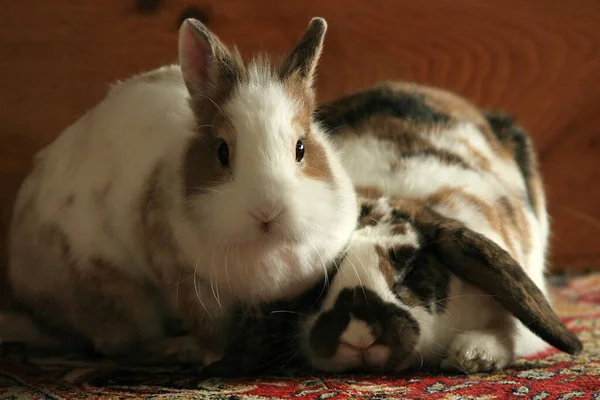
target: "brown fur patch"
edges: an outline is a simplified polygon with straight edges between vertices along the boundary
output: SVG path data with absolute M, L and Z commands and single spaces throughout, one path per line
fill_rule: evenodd
M 101 188 L 94 193 L 95 201 L 95 202 L 99 209 L 103 210 L 106 206 L 106 202 L 112 188 L 112 182 L 107 182 L 109 183 L 104 184 Z
M 95 256 L 88 258 L 73 254 L 73 249 L 67 235 L 57 225 L 45 225 L 39 231 L 38 245 L 59 256 L 52 261 L 61 263 L 60 273 L 55 273 L 54 269 L 44 268 L 38 269 L 38 275 L 26 288 L 18 293 L 18 304 L 38 322 L 42 328 L 63 338 L 65 347 L 93 345 L 96 350 L 106 355 L 125 354 L 145 340 L 161 334 L 163 321 L 161 317 L 162 303 L 154 288 L 141 279 L 129 275 L 105 257 Z
M 59 255 L 57 259 L 66 270 L 58 274 L 42 269 L 37 279 L 45 284 L 30 285 L 29 289 L 20 293 L 18 301 L 25 310 L 31 311 L 36 320 L 45 328 L 63 336 L 69 345 L 93 343 L 98 351 L 110 355 L 124 354 L 147 344 L 162 335 L 172 317 L 166 303 L 165 292 L 161 291 L 151 279 L 147 281 L 130 275 L 113 261 L 101 255 L 93 255 L 88 258 L 75 257 L 68 236 L 57 226 L 49 224 L 39 231 L 39 245 Z M 162 213 L 163 208 L 156 184 L 160 170 L 158 166 L 148 185 L 148 190 L 140 203 L 143 232 L 141 238 L 151 249 L 154 263 L 165 261 L 164 265 L 157 266 L 156 271 L 173 271 L 173 264 L 179 265 L 176 253 L 169 249 L 170 241 L 168 226 Z M 163 259 L 155 258 L 162 251 Z
M 429 156 L 437 158 L 441 163 L 449 165 L 456 165 L 466 169 L 473 169 L 472 164 L 459 155 L 445 149 L 434 146 L 436 145 L 421 135 L 425 128 L 432 132 L 445 130 L 448 126 L 431 125 L 428 129 L 416 124 L 408 120 L 397 119 L 381 116 L 374 116 L 358 128 L 361 132 L 371 132 L 379 138 L 390 142 L 394 145 L 400 159 L 394 162 L 394 165 L 389 168 L 402 169 L 402 159 L 407 158 L 423 156 Z
M 148 282 L 135 278 L 127 274 L 113 262 L 103 256 L 94 256 L 87 260 L 87 266 L 75 269 L 80 272 L 77 276 L 75 284 L 81 287 L 72 294 L 82 303 L 77 307 L 71 307 L 68 317 L 79 332 L 92 339 L 96 349 L 107 355 L 123 355 L 161 336 L 164 328 L 163 313 L 166 308 L 164 300 L 156 288 Z
M 310 178 L 331 183 L 333 182 L 333 173 L 326 150 L 321 143 L 316 133 L 312 131 L 312 115 L 315 106 L 314 93 L 303 79 L 299 76 L 295 74 L 286 79 L 283 83 L 286 91 L 297 106 L 297 112 L 293 124 L 302 134 L 299 138 L 303 143 L 305 147 L 305 156 L 301 163 L 301 170 L 304 175 Z M 296 147 L 296 143 L 291 143 L 292 157 L 295 157 Z
M 417 200 L 397 197 L 389 197 L 389 203 L 393 208 L 392 215 L 397 220 L 403 220 L 401 221 L 409 220 L 411 224 L 417 221 L 422 224 L 433 224 L 437 223 L 437 217 L 427 208 L 427 204 L 421 200 Z
M 221 184 L 231 177 L 232 171 L 230 167 L 221 165 L 218 158 L 218 150 L 222 140 L 212 135 L 200 134 L 191 139 L 189 146 L 186 152 L 183 167 L 183 174 L 184 178 L 186 195 L 200 194 L 208 192 L 213 188 Z M 229 145 L 229 151 L 230 163 L 233 158 L 233 146 Z
M 175 242 L 165 211 L 168 206 L 167 201 L 160 188 L 160 177 L 162 170 L 162 165 L 158 164 L 147 179 L 144 191 L 139 201 L 140 241 L 146 261 L 153 271 L 157 280 L 166 288 L 174 281 L 177 267 L 185 268 L 185 263 L 178 251 Z
M 72 193 L 65 198 L 63 205 L 63 207 L 69 207 L 73 205 L 75 196 Z
M 470 160 L 476 164 L 477 168 L 487 172 L 491 172 L 491 163 L 490 159 L 485 156 L 478 150 L 467 140 L 459 139 L 460 143 L 466 148 L 467 148 L 470 154 Z
M 358 229 L 362 228 L 366 226 L 374 226 L 381 223 L 386 215 L 380 211 L 375 209 L 375 204 L 370 204 L 367 202 L 363 202 L 360 211 L 358 225 Z
M 429 106 L 441 113 L 447 114 L 457 120 L 467 120 L 471 121 L 477 125 L 485 124 L 486 120 L 479 108 L 466 99 L 446 90 L 423 85 L 415 86 L 411 85 L 413 90 L 424 95 L 425 101 Z
M 305 148 L 305 156 L 301 163 L 301 170 L 304 175 L 312 179 L 323 181 L 330 183 L 334 182 L 333 172 L 330 163 L 327 151 L 316 137 L 314 134 L 310 134 L 303 139 L 303 141 Z
M 540 221 L 545 218 L 546 208 L 546 194 L 540 171 L 536 161 L 532 165 L 529 176 L 526 179 L 528 195 L 532 207 L 536 216 Z
M 67 237 L 64 233 L 58 226 L 52 225 L 47 225 L 41 231 L 40 229 L 40 234 L 43 240 L 43 243 L 49 247 L 56 248 L 60 249 L 60 254 L 62 259 L 66 260 L 70 260 L 71 256 L 71 250 L 70 243 Z
M 510 116 L 500 112 L 489 111 L 485 114 L 493 132 L 501 143 L 509 153 L 517 165 L 525 181 L 528 198 L 531 205 L 538 219 L 543 220 L 545 211 L 545 193 L 543 187 L 539 166 L 539 161 L 529 134 Z
M 302 132 L 309 133 L 312 121 L 312 116 L 315 106 L 315 99 L 314 92 L 308 86 L 306 82 L 296 75 L 293 75 L 283 82 L 284 89 L 298 107 L 298 113 L 293 121 L 295 126 Z
M 410 92 L 420 94 L 424 96 L 425 103 L 433 109 L 443 114 L 449 115 L 453 119 L 457 121 L 468 121 L 472 122 L 481 130 L 494 152 L 499 156 L 505 158 L 508 156 L 493 133 L 487 120 L 481 110 L 471 102 L 464 98 L 456 94 L 446 90 L 430 86 L 411 83 L 399 82 L 387 82 L 382 85 L 391 88 L 394 90 Z
M 536 175 L 531 177 L 529 181 L 529 189 L 530 189 L 532 205 L 536 213 L 538 219 L 541 220 L 544 218 L 546 198 L 545 190 L 539 173 L 536 173 Z
M 383 275 L 387 283 L 390 288 L 396 283 L 395 272 L 394 268 L 390 262 L 387 252 L 382 246 L 378 245 L 375 247 L 377 253 L 379 257 L 379 268 Z
M 430 107 L 425 103 L 421 94 L 410 91 L 396 90 L 388 85 L 383 84 L 364 89 L 342 97 L 320 106 L 315 115 L 317 120 L 335 135 L 344 134 L 357 131 L 359 126 L 375 118 L 380 118 L 404 122 L 413 126 L 409 131 L 415 130 L 416 125 L 422 130 L 436 126 L 453 122 L 448 115 L 440 113 Z
M 217 150 L 222 139 L 228 144 L 230 164 L 233 164 L 236 138 L 229 119 L 223 110 L 225 105 L 229 100 L 235 88 L 247 78 L 247 71 L 244 63 L 237 49 L 230 50 L 211 34 L 207 32 L 213 51 L 212 62 L 209 66 L 205 80 L 196 87 L 190 88 L 190 106 L 196 118 L 198 133 L 192 140 L 186 154 L 183 170 L 186 186 L 186 194 L 201 193 L 206 189 L 221 182 L 227 177 L 228 173 L 220 164 L 217 157 Z
M 207 82 L 203 82 L 203 87 L 191 91 L 190 101 L 190 105 L 196 117 L 197 122 L 200 127 L 211 126 L 214 134 L 218 130 L 218 126 L 224 122 L 220 119 L 225 117 L 223 113 L 222 107 L 230 98 L 236 86 L 240 84 L 247 76 L 247 72 L 241 56 L 237 50 L 231 51 L 221 44 L 216 42 L 212 45 L 217 47 L 214 59 L 214 63 L 208 72 Z
M 467 192 L 461 188 L 449 187 L 445 187 L 440 189 L 425 199 L 426 203 L 432 206 L 444 205 L 456 208 L 457 206 L 456 200 L 464 201 L 484 215 L 484 217 L 493 230 L 499 233 L 512 255 L 516 257 L 517 252 L 510 235 L 508 223 L 498 209 L 483 200 L 477 196 Z
M 504 215 L 504 219 L 511 224 L 522 247 L 524 253 L 528 253 L 531 248 L 531 234 L 524 210 L 525 205 L 519 201 L 519 204 L 515 204 L 510 201 L 510 199 L 504 196 L 497 200 L 499 208 Z
M 399 172 L 401 169 L 401 164 L 399 161 L 395 160 L 390 163 L 390 172 L 395 173 Z
M 211 303 L 207 304 L 209 315 L 201 303 L 202 296 L 208 293 L 212 294 L 210 283 L 194 275 L 193 268 L 188 266 L 183 256 L 178 250 L 165 213 L 167 199 L 163 194 L 158 183 L 162 166 L 159 164 L 148 178 L 145 191 L 140 201 L 140 224 L 142 228 L 140 236 L 147 261 L 152 268 L 156 278 L 171 306 L 186 323 L 193 335 L 199 342 L 212 344 L 209 350 L 218 353 L 224 349 L 226 338 L 226 322 L 227 318 L 220 314 L 221 310 L 212 308 Z M 213 318 L 218 315 L 223 318 Z
M 404 235 L 406 234 L 408 229 L 406 224 L 400 224 L 396 223 L 392 225 L 391 232 L 395 235 Z
M 90 266 L 82 270 L 82 276 L 84 276 L 89 280 L 96 280 L 102 288 L 103 296 L 110 297 L 114 296 L 115 298 L 124 297 L 135 294 L 139 291 L 139 283 L 134 283 L 132 278 L 127 276 L 115 263 L 102 256 L 91 256 L 88 262 Z
M 359 196 L 365 198 L 372 199 L 376 199 L 382 197 L 383 197 L 383 191 L 379 188 L 372 186 L 358 186 L 354 188 Z
M 494 153 L 499 157 L 505 159 L 511 157 L 493 132 L 483 112 L 469 101 L 453 93 L 437 88 L 407 82 L 384 82 L 370 88 L 343 97 L 321 106 L 316 114 L 318 119 L 335 135 L 348 135 L 366 132 L 372 132 L 381 138 L 396 142 L 400 152 L 405 152 L 407 157 L 413 155 L 431 155 L 437 151 L 439 159 L 447 163 L 458 164 L 467 168 L 472 167 L 475 161 L 481 169 L 488 170 L 489 164 L 481 154 L 471 147 L 472 159 L 466 160 L 447 150 L 438 149 L 420 135 L 425 131 L 441 135 L 455 124 L 468 121 L 473 123 L 480 131 Z M 394 164 L 393 168 L 401 168 L 401 164 Z
M 419 299 L 409 288 L 404 286 L 400 286 L 395 294 L 406 306 L 412 307 L 423 306 L 423 303 Z
M 375 115 L 363 123 L 357 131 L 371 132 L 378 138 L 392 141 L 396 143 L 399 151 L 413 151 L 419 148 L 428 148 L 434 146 L 428 140 L 420 136 L 420 132 L 422 132 L 424 128 L 437 129 L 437 125 L 431 124 L 424 125 L 409 119 L 393 118 L 386 116 L 379 116 Z

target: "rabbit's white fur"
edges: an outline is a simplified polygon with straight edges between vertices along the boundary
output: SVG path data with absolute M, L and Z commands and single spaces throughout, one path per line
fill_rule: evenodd
M 251 303 L 296 295 L 322 277 L 327 263 L 343 250 L 356 224 L 356 196 L 349 179 L 318 125 L 298 125 L 298 115 L 306 111 L 297 90 L 292 96 L 284 81 L 261 60 L 251 62 L 225 102 L 218 104 L 209 99 L 233 129 L 236 146 L 230 145 L 233 159 L 231 177 L 203 189 L 202 195 L 190 195 L 184 179 L 186 152 L 203 127 L 197 125 L 204 115 L 194 115 L 189 90 L 194 83 L 186 82 L 178 65 L 167 66 L 136 76 L 114 86 L 105 98 L 36 155 L 34 169 L 24 182 L 16 200 L 11 232 L 9 277 L 17 300 L 37 315 L 47 313 L 45 299 L 51 298 L 58 325 L 66 320 L 68 327 L 90 340 L 101 353 L 119 353 L 133 343 L 163 337 L 165 315 L 174 310 L 200 338 L 225 338 L 224 324 L 234 301 Z M 111 318 L 102 307 L 94 318 L 69 310 L 79 297 L 82 301 L 107 300 L 116 311 L 125 313 L 127 321 L 102 323 Z M 323 178 L 309 176 L 294 158 L 295 143 L 308 134 L 311 141 L 306 150 L 307 163 L 313 163 L 310 152 L 319 150 Z M 309 61 L 314 69 L 326 25 L 322 20 L 313 21 L 304 39 L 318 42 Z M 208 36 L 199 45 L 223 46 L 203 27 L 191 34 L 189 20 L 181 31 L 190 38 Z M 158 288 L 167 301 L 169 312 L 151 303 L 157 296 L 136 292 L 137 286 Z M 280 213 L 265 235 L 252 213 Z M 86 292 L 85 285 L 93 285 L 100 293 Z M 119 324 L 130 323 L 132 333 Z M 85 326 L 96 319 L 97 327 Z M 44 314 L 46 324 L 53 316 Z M 208 155 L 217 160 L 216 150 Z M 215 78 L 210 70 L 206 79 Z M 312 96 L 309 85 L 305 96 Z

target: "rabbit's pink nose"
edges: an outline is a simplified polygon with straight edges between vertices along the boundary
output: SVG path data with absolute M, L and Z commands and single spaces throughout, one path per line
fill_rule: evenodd
M 351 317 L 349 324 L 339 338 L 338 351 L 341 356 L 358 361 L 362 364 L 367 366 L 380 368 L 385 365 L 390 355 L 391 350 L 388 346 L 378 343 L 378 340 L 381 336 L 381 326 L 371 326 L 364 321 Z
M 389 358 L 391 351 L 389 347 L 385 345 L 375 343 L 365 348 L 357 348 L 341 341 L 338 347 L 338 354 L 348 359 L 359 360 L 359 363 L 373 367 L 381 367 L 385 365 Z
M 351 318 L 351 319 L 348 325 L 341 335 L 339 340 L 341 344 L 360 351 L 365 350 L 375 343 L 378 338 L 373 333 L 373 331 L 369 325 L 364 321 Z
M 260 225 L 260 229 L 265 233 L 269 231 L 270 222 L 274 221 L 282 212 L 284 208 L 280 207 L 278 208 L 274 208 L 268 211 L 253 211 L 255 212 L 250 211 L 250 214 L 258 221 Z

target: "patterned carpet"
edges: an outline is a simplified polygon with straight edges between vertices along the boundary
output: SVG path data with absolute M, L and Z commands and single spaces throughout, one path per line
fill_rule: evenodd
M 554 351 L 519 361 L 517 365 L 499 374 L 481 374 L 469 376 L 435 376 L 419 375 L 389 376 L 324 376 L 269 378 L 238 380 L 201 380 L 196 371 L 186 370 L 122 370 L 109 365 L 91 365 L 72 360 L 58 360 L 27 357 L 21 349 L 5 348 L 0 365 L 0 399 L 183 399 L 357 399 L 499 399 L 512 398 L 535 399 L 600 399 L 600 274 L 571 279 L 567 284 L 553 286 L 554 305 L 569 328 L 577 332 L 585 347 L 584 353 L 574 358 Z

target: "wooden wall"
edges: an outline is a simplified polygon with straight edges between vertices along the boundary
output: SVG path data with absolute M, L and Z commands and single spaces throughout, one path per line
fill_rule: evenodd
M 416 80 L 455 90 L 482 106 L 501 108 L 517 116 L 533 136 L 540 153 L 549 196 L 554 229 L 552 258 L 554 269 L 580 269 L 600 265 L 600 143 L 600 1 L 596 0 L 432 0 L 427 2 L 403 0 L 190 0 L 96 0 L 66 1 L 31 0 L 4 2 L 0 16 L 0 207 L 4 227 L 0 226 L 0 234 L 4 234 L 15 192 L 35 151 L 50 142 L 60 131 L 103 97 L 110 82 L 176 60 L 177 27 L 182 16 L 197 16 L 228 43 L 236 43 L 245 56 L 259 50 L 283 52 L 290 48 L 312 16 L 324 16 L 330 24 L 319 74 L 319 99 L 328 99 L 384 79 Z

